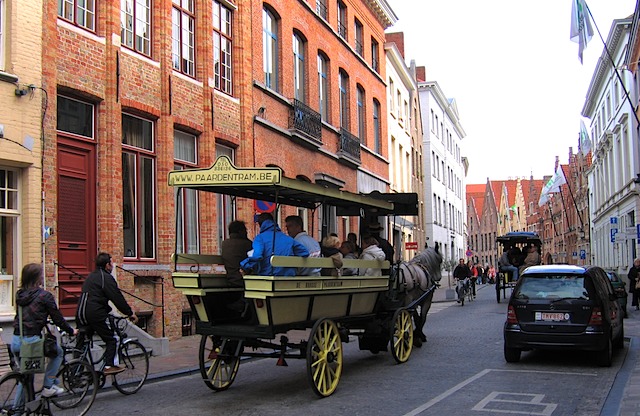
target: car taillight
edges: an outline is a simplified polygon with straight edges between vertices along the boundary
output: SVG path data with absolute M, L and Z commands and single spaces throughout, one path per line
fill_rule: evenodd
M 507 317 L 507 323 L 510 324 L 518 324 L 518 319 L 517 321 L 515 310 L 512 305 L 510 305 L 508 306 Z
M 602 317 L 602 311 L 600 307 L 594 307 L 592 310 L 591 316 L 589 321 L 589 325 L 602 325 L 603 320 Z

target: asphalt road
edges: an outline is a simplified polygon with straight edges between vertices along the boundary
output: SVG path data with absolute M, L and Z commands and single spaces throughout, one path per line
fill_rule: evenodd
M 209 390 L 196 374 L 149 383 L 136 395 L 124 396 L 114 391 L 100 391 L 90 414 L 103 415 L 276 415 L 280 416 L 341 415 L 409 415 L 476 414 L 484 416 L 518 414 L 553 415 L 599 415 L 629 346 L 615 354 L 612 368 L 599 368 L 589 354 L 576 352 L 525 352 L 518 364 L 505 363 L 502 352 L 502 327 L 506 313 L 506 302 L 497 305 L 493 288 L 478 290 L 478 299 L 462 307 L 454 303 L 435 303 L 429 316 L 426 327 L 428 341 L 420 350 L 415 348 L 408 363 L 397 365 L 389 352 L 374 355 L 367 351 L 358 351 L 357 341 L 344 344 L 344 368 L 338 389 L 332 396 L 322 399 L 315 396 L 307 381 L 305 360 L 288 360 L 288 367 L 277 367 L 274 360 L 266 359 L 242 361 L 235 381 L 229 390 L 218 393 Z

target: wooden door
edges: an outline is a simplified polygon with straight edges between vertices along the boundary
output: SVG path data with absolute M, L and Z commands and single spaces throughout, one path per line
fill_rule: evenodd
M 63 138 L 58 139 L 58 201 L 57 206 L 58 222 L 57 226 L 58 246 L 58 262 L 59 306 L 64 316 L 74 316 L 84 277 L 93 270 L 96 251 L 96 169 L 95 144 Z

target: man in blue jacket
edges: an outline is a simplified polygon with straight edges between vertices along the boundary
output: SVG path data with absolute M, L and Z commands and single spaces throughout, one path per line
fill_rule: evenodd
M 260 232 L 255 238 L 253 242 L 253 254 L 249 257 L 241 262 L 241 266 L 244 271 L 267 276 L 296 276 L 296 268 L 286 267 L 272 267 L 270 261 L 270 257 L 274 255 L 283 256 L 292 256 L 309 257 L 309 252 L 305 246 L 282 232 L 278 225 L 274 223 L 273 216 L 269 213 L 262 213 L 258 216 L 257 221 L 260 226 Z

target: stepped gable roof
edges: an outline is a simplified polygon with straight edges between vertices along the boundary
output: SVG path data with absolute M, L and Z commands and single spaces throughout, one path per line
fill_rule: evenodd
M 518 180 L 506 180 L 502 182 L 504 183 L 507 190 L 508 201 L 507 202 L 509 207 L 513 206 L 515 204 L 515 200 Z
M 467 184 L 466 187 L 466 192 L 467 206 L 473 201 L 474 208 L 475 208 L 478 219 L 481 219 L 483 211 L 485 191 L 486 189 L 486 184 Z
M 524 200 L 527 206 L 530 202 L 535 202 L 537 203 L 544 185 L 544 181 L 541 179 L 537 180 L 533 179 L 526 179 L 521 181 Z
M 493 192 L 494 199 L 494 203 L 497 210 L 499 212 L 498 206 L 499 206 L 500 201 L 502 193 L 502 181 L 490 181 L 490 185 Z

